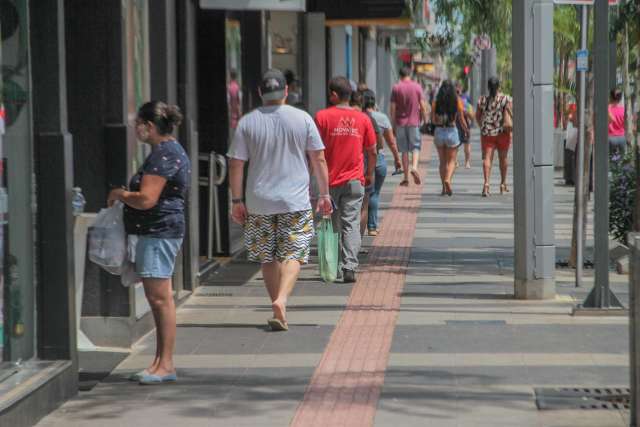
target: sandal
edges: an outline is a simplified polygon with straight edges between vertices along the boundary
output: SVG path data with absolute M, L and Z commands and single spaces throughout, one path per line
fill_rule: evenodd
M 482 197 L 486 197 L 490 196 L 490 185 L 488 184 L 484 184 L 482 193 Z
M 268 324 L 272 331 L 288 331 L 288 326 L 287 322 L 276 318 L 273 318 L 268 320 Z
M 419 173 L 414 169 L 413 168 L 410 172 L 416 185 L 420 185 L 421 183 L 421 179 Z
M 500 187 L 500 193 L 501 195 L 505 193 L 509 193 L 509 188 L 508 190 L 507 184 L 501 184 Z
M 399 185 L 402 186 L 408 186 L 409 184 L 408 180 L 404 179 L 406 180 L 402 180 Z
M 369 236 L 374 236 L 374 237 L 378 235 L 378 231 L 375 229 L 371 229 L 367 231 Z

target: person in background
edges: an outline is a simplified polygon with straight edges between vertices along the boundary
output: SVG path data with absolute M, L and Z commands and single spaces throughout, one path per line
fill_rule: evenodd
M 238 75 L 236 69 L 231 69 L 229 72 L 229 82 L 227 86 L 227 98 L 229 113 L 229 117 L 230 139 L 232 139 L 241 116 L 242 116 L 242 92 L 239 84 L 237 80 Z
M 340 253 L 339 270 L 345 283 L 355 282 L 358 265 L 358 254 L 361 245 L 360 214 L 366 186 L 372 184 L 376 160 L 376 137 L 371 120 L 364 114 L 349 106 L 352 90 L 349 80 L 340 75 L 331 79 L 329 83 L 329 98 L 332 106 L 317 113 L 315 119 L 326 149 L 326 156 L 329 172 L 329 180 L 330 194 L 337 207 L 333 215 L 334 228 L 340 236 Z M 364 169 L 364 156 L 367 156 L 367 170 Z
M 181 247 L 185 231 L 185 200 L 189 187 L 191 168 L 189 157 L 173 135 L 182 120 L 182 114 L 177 106 L 158 101 L 153 101 L 142 105 L 138 111 L 134 127 L 139 140 L 151 146 L 151 151 L 138 171 L 130 180 L 129 189 L 115 189 L 110 192 L 107 202 L 110 207 L 118 200 L 124 204 L 123 218 L 126 232 L 131 242 L 134 235 L 138 238 L 135 247 L 135 271 L 142 281 L 146 298 L 151 308 L 156 328 L 156 351 L 154 360 L 147 369 L 132 375 L 130 379 L 144 385 L 172 382 L 177 380 L 173 357 L 176 335 L 176 313 L 172 285 L 172 278 L 176 257 Z
M 273 331 L 288 331 L 286 312 L 287 301 L 295 285 L 302 265 L 308 262 L 311 242 L 314 236 L 313 217 L 309 195 L 309 158 L 320 192 L 316 210 L 322 215 L 331 215 L 332 209 L 328 186 L 328 174 L 322 141 L 313 120 L 306 112 L 285 104 L 287 89 L 285 77 L 278 69 L 265 71 L 259 90 L 263 105 L 245 116 L 240 120 L 236 134 L 228 153 L 230 160 L 230 182 L 232 197 L 232 219 L 245 227 L 245 244 L 249 261 L 260 263 L 265 285 L 270 298 L 273 317 L 266 322 Z M 245 190 L 243 183 L 246 162 L 250 162 Z
M 457 116 L 456 125 L 460 139 L 464 149 L 465 166 L 466 170 L 471 168 L 471 145 L 470 130 L 473 117 L 468 108 L 470 104 L 468 97 L 463 96 L 463 90 L 462 85 L 458 82 L 456 89 L 458 96 L 459 110 L 463 113 Z M 456 163 L 457 165 L 457 158 Z
M 370 195 L 367 222 L 368 235 L 373 236 L 377 236 L 378 232 L 378 216 L 380 192 L 386 177 L 387 171 L 387 167 L 383 143 L 378 140 L 377 149 L 377 159 L 375 173 L 374 188 Z M 388 117 L 383 113 L 376 110 L 376 103 L 375 92 L 366 89 L 363 93 L 363 101 L 364 111 L 371 115 L 381 129 L 383 137 L 390 149 L 394 158 L 396 171 L 400 170 L 401 166 L 401 161 L 391 123 Z
M 481 128 L 481 136 L 484 184 L 483 185 L 482 196 L 486 197 L 490 195 L 490 182 L 491 170 L 495 151 L 498 150 L 501 179 L 500 192 L 502 194 L 509 191 L 506 183 L 508 166 L 508 154 L 511 143 L 511 131 L 503 128 L 503 124 L 505 113 L 512 116 L 512 101 L 511 97 L 500 92 L 500 81 L 495 77 L 491 77 L 488 81 L 489 96 L 480 96 L 476 111 L 476 119 Z
M 411 174 L 416 185 L 421 184 L 421 178 L 418 171 L 420 149 L 421 151 L 421 137 L 419 129 L 421 118 L 424 123 L 428 123 L 428 116 L 427 107 L 421 86 L 411 79 L 411 68 L 403 67 L 400 71 L 400 81 L 393 87 L 390 100 L 390 116 L 397 140 L 398 149 L 402 154 L 402 158 L 404 173 L 404 178 L 400 185 L 405 186 L 409 185 L 409 174 Z M 410 169 L 409 165 L 409 153 L 413 155 Z
M 284 74 L 288 88 L 288 95 L 286 101 L 287 104 L 293 106 L 300 107 L 302 103 L 302 97 L 298 81 L 295 76 L 294 72 L 288 69 L 284 71 Z
M 437 148 L 440 163 L 439 169 L 442 186 L 442 190 L 441 195 L 445 195 L 452 196 L 452 178 L 455 170 L 455 166 L 460 140 L 456 123 L 460 122 L 463 132 L 469 133 L 466 123 L 462 118 L 464 112 L 454 86 L 450 80 L 445 80 L 440 87 L 432 108 L 432 115 L 431 120 L 436 126 L 434 137 L 434 143 Z
M 608 126 L 608 140 L 610 148 L 610 155 L 617 154 L 624 155 L 626 151 L 627 145 L 625 127 L 625 108 L 622 102 L 622 93 L 620 89 L 616 88 L 611 90 L 608 108 L 609 125 Z
M 382 144 L 382 132 L 377 122 L 370 113 L 363 111 L 363 92 L 359 91 L 352 92 L 349 105 L 356 110 L 365 113 L 371 121 L 376 137 L 377 145 Z M 361 235 L 364 235 L 366 229 L 368 214 L 370 194 L 373 192 L 373 183 L 366 187 L 364 197 L 362 203 L 360 223 L 360 229 Z M 367 157 L 364 155 L 364 169 L 367 170 Z M 360 253 L 367 252 L 361 246 Z

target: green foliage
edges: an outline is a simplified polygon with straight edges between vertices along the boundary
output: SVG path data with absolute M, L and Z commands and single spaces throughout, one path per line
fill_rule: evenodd
M 635 204 L 636 194 L 636 171 L 634 163 L 635 161 L 633 150 L 629 150 L 625 156 L 614 155 L 611 161 L 610 172 L 611 176 L 610 181 L 610 231 L 616 240 L 624 244 L 626 243 L 627 235 L 632 230 L 633 220 L 633 212 Z
M 489 36 L 497 51 L 497 65 L 499 77 L 503 83 L 503 89 L 508 93 L 511 86 L 511 42 L 512 0 L 433 0 L 432 4 L 436 15 L 436 22 L 441 26 L 442 32 L 448 39 L 461 41 L 456 45 L 452 43 L 448 48 L 450 70 L 457 73 L 466 65 L 471 64 L 472 41 L 475 36 L 485 34 Z

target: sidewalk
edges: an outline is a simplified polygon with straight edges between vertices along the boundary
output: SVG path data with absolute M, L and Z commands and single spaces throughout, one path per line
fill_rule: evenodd
M 364 239 L 370 253 L 363 256 L 363 270 L 356 285 L 320 283 L 314 263 L 305 267 L 289 304 L 290 332 L 270 333 L 265 326 L 271 308 L 257 266 L 238 260 L 224 267 L 179 309 L 176 357 L 179 383 L 145 388 L 126 380 L 128 374 L 146 367 L 154 351 L 154 336 L 147 336 L 106 380 L 45 418 L 39 426 L 325 426 L 504 426 L 517 427 L 624 426 L 629 412 L 613 410 L 579 410 L 537 411 L 535 403 L 534 387 L 628 387 L 628 323 L 625 317 L 570 317 L 571 308 L 585 297 L 593 281 L 588 277 L 584 289 L 573 289 L 573 271 L 558 270 L 556 301 L 513 301 L 513 200 L 511 194 L 483 199 L 478 140 L 474 141 L 473 170 L 457 169 L 453 198 L 441 198 L 436 159 L 429 161 L 431 146 L 425 147 L 426 186 L 397 187 L 399 177 L 387 177 L 380 204 L 384 215 L 379 237 Z M 571 232 L 572 189 L 556 186 L 556 230 L 559 258 L 566 254 Z M 611 273 L 612 287 L 620 298 L 627 301 L 627 277 Z M 492 189 L 497 192 L 497 175 Z

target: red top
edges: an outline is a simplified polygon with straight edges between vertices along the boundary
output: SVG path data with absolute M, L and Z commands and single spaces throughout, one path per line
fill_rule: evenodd
M 612 117 L 613 121 L 610 121 L 608 128 L 608 132 L 609 136 L 625 136 L 625 123 L 624 119 L 625 109 L 622 104 L 611 105 L 611 103 L 608 108 L 609 113 Z
M 398 126 L 420 126 L 420 102 L 424 99 L 423 95 L 422 88 L 419 84 L 411 80 L 402 80 L 393 87 L 390 101 L 396 105 L 395 116 L 392 118 Z
M 334 106 L 320 111 L 316 115 L 315 120 L 325 147 L 325 157 L 327 162 L 329 174 L 329 186 L 334 187 L 342 185 L 353 180 L 359 180 L 364 186 L 365 182 L 364 173 L 364 160 L 363 153 L 365 147 L 376 147 L 376 136 L 370 119 L 363 113 L 352 109 Z

